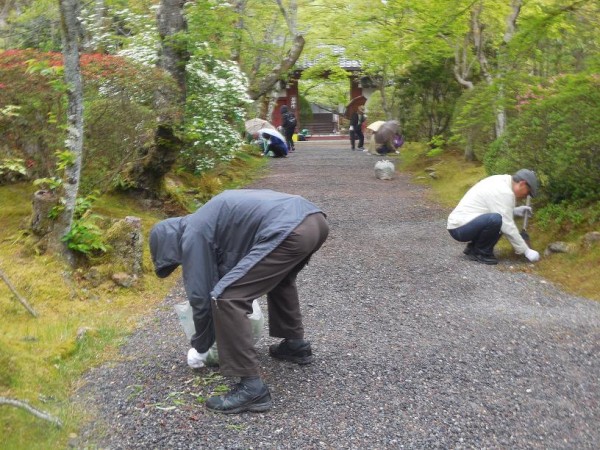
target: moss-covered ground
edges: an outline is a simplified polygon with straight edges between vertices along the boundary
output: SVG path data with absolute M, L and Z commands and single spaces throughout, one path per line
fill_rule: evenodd
M 69 400 L 85 371 L 105 361 L 118 358 L 118 348 L 128 334 L 147 319 L 147 311 L 162 301 L 175 282 L 176 276 L 161 280 L 153 275 L 149 252 L 145 246 L 143 260 L 144 274 L 133 288 L 122 288 L 107 280 L 100 283 L 91 283 L 82 276 L 86 271 L 72 269 L 60 259 L 48 254 L 38 254 L 27 231 L 31 213 L 31 199 L 35 188 L 30 183 L 0 186 L 0 227 L 3 231 L 0 240 L 0 268 L 21 296 L 25 298 L 39 316 L 34 318 L 17 300 L 4 282 L 0 279 L 0 396 L 21 400 L 58 418 L 64 424 L 61 429 L 19 408 L 0 404 L 0 447 L 4 449 L 44 449 L 67 448 L 69 439 L 86 419 L 84 411 L 75 410 Z M 174 199 L 159 209 L 148 208 L 148 204 L 134 198 L 112 194 L 101 196 L 93 208 L 93 212 L 109 218 L 141 217 L 144 237 L 156 221 L 193 210 L 221 190 L 245 185 L 264 168 L 264 159 L 251 155 L 243 156 L 200 178 L 179 174 L 168 177 L 167 188 Z

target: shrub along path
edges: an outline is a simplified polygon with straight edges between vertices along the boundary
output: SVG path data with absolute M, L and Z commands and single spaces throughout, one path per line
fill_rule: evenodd
M 445 229 L 446 211 L 424 200 L 424 188 L 411 184 L 407 175 L 398 173 L 393 181 L 375 180 L 373 166 L 379 158 L 349 149 L 347 142 L 301 142 L 289 158 L 272 160 L 270 173 L 250 187 L 273 189 L 301 195 L 322 207 L 329 217 L 332 234 L 298 279 L 308 339 L 312 341 L 315 363 L 301 367 L 269 358 L 267 348 L 276 340 L 266 336 L 258 345 L 263 376 L 273 392 L 274 408 L 267 413 L 225 416 L 208 413 L 194 396 L 206 396 L 219 382 L 210 379 L 213 369 L 190 370 L 184 359 L 188 348 L 171 305 L 185 300 L 181 288 L 176 289 L 159 308 L 148 310 L 148 319 L 123 348 L 123 361 L 93 370 L 76 397 L 98 413 L 94 424 L 82 432 L 76 445 L 118 449 L 147 448 L 516 448 L 590 449 L 600 447 L 600 347 L 600 303 L 567 295 L 541 279 L 509 268 L 527 263 L 516 259 L 491 267 L 468 261 L 462 254 L 462 246 L 451 239 Z

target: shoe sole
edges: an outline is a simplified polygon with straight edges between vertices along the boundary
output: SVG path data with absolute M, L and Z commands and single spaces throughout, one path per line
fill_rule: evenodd
M 207 410 L 214 413 L 227 414 L 237 414 L 245 412 L 266 412 L 272 408 L 272 401 L 270 400 L 267 402 L 262 403 L 240 406 L 240 407 L 227 410 L 212 409 L 207 406 Z
M 309 364 L 313 362 L 313 357 L 312 355 L 308 356 L 298 357 L 299 356 L 284 355 L 280 355 L 270 352 L 270 356 L 277 359 L 286 361 L 293 362 L 300 365 L 305 365 Z
M 479 259 L 475 254 L 471 253 L 467 255 L 468 259 L 484 264 L 489 265 L 497 265 L 498 263 L 498 261 L 487 261 Z

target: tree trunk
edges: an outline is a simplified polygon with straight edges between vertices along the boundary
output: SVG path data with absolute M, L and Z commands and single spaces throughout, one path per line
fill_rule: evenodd
M 79 18 L 80 4 L 78 0 L 60 0 L 60 5 L 65 84 L 68 86 L 67 91 L 68 104 L 67 111 L 67 132 L 66 147 L 73 155 L 73 161 L 66 166 L 63 183 L 64 211 L 59 217 L 50 241 L 50 248 L 58 249 L 62 247 L 62 253 L 70 263 L 74 264 L 74 259 L 66 244 L 61 242 L 62 237 L 70 231 L 79 187 L 81 168 L 83 144 L 83 85 L 80 71 L 79 50 Z
M 464 157 L 466 161 L 474 161 L 475 159 L 475 155 L 472 142 L 471 132 L 469 130 L 469 134 L 467 136 L 467 141 L 465 146 Z
M 141 150 L 141 158 L 129 167 L 126 177 L 133 185 L 132 192 L 142 192 L 147 197 L 159 197 L 162 191 L 164 176 L 171 170 L 178 157 L 182 142 L 175 134 L 175 125 L 172 117 L 159 116 L 153 144 Z M 159 53 L 159 60 L 157 65 L 167 71 L 176 81 L 180 90 L 179 106 L 184 110 L 186 97 L 186 67 L 189 57 L 183 34 L 187 31 L 187 24 L 183 11 L 185 0 L 161 0 L 157 16 L 157 20 L 161 46 Z M 158 108 L 167 102 L 159 88 L 155 94 L 155 101 Z
M 491 73 L 487 59 L 485 55 L 483 35 L 483 27 L 479 20 L 484 5 L 481 2 L 474 10 L 472 16 L 472 30 L 475 47 L 478 57 L 482 73 L 487 83 L 491 85 L 496 82 L 498 86 L 498 93 L 495 103 L 495 130 L 496 138 L 502 136 L 506 127 L 506 113 L 503 105 L 504 99 L 504 83 L 502 79 L 506 63 L 504 53 L 506 47 L 514 34 L 516 27 L 516 21 L 519 15 L 522 4 L 522 0 L 512 0 L 511 8 L 511 12 L 506 19 L 506 29 L 503 39 L 503 43 L 499 51 L 498 61 L 495 76 Z
M 186 93 L 186 66 L 189 56 L 184 34 L 187 30 L 187 24 L 183 10 L 186 0 L 161 0 L 157 15 L 157 22 L 161 45 L 159 53 L 159 57 L 158 66 L 169 72 L 176 81 L 181 91 L 181 103 L 185 105 Z
M 31 229 L 36 236 L 44 236 L 50 233 L 53 229 L 55 224 L 54 220 L 49 217 L 50 212 L 58 203 L 57 197 L 53 192 L 45 190 L 39 190 L 34 193 L 32 202 L 32 206 Z
M 233 8 L 237 16 L 237 20 L 234 26 L 234 30 L 235 35 L 234 42 L 232 46 L 232 50 L 231 59 L 239 64 L 240 62 L 242 42 L 242 37 L 244 30 L 244 19 L 247 0 L 239 0 L 234 2 Z
M 134 182 L 134 186 L 131 191 L 143 194 L 145 197 L 152 198 L 158 197 L 163 190 L 163 183 L 164 177 L 172 168 L 178 157 L 182 142 L 175 134 L 172 124 L 168 123 L 158 124 L 155 134 L 154 141 L 147 149 L 142 149 L 140 160 L 131 166 L 126 177 Z
M 511 12 L 506 19 L 506 28 L 503 39 L 503 42 L 499 50 L 498 59 L 498 66 L 496 80 L 498 84 L 498 91 L 496 111 L 496 137 L 499 137 L 503 135 L 506 128 L 506 112 L 504 106 L 504 75 L 506 71 L 506 67 L 507 63 L 506 58 L 506 49 L 516 30 L 516 22 L 522 6 L 522 0 L 513 0 L 511 6 Z

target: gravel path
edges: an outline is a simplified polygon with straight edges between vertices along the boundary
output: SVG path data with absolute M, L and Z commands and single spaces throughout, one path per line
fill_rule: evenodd
M 385 448 L 600 449 L 600 303 L 567 295 L 541 279 L 509 268 L 526 262 L 513 260 L 491 267 L 468 261 L 462 254 L 463 245 L 453 241 L 445 230 L 446 211 L 424 200 L 424 188 L 410 183 L 407 175 L 398 172 L 392 181 L 376 180 L 372 169 L 377 158 L 348 148 L 347 142 L 298 142 L 297 151 L 286 159 L 271 161 L 272 172 L 251 186 L 299 194 L 319 205 L 328 215 L 332 233 L 327 241 L 298 279 L 307 336 L 312 342 L 315 363 L 303 367 L 271 359 L 266 349 L 276 340 L 266 336 L 258 345 L 263 375 L 272 392 L 274 407 L 270 412 L 226 416 L 209 413 L 196 399 L 233 380 L 218 380 L 213 369 L 190 370 L 184 361 L 188 347 L 171 306 L 186 299 L 179 286 L 123 346 L 123 361 L 92 370 L 76 397 L 98 415 L 73 444 L 77 447 L 121 449 L 253 449 L 380 449 Z

